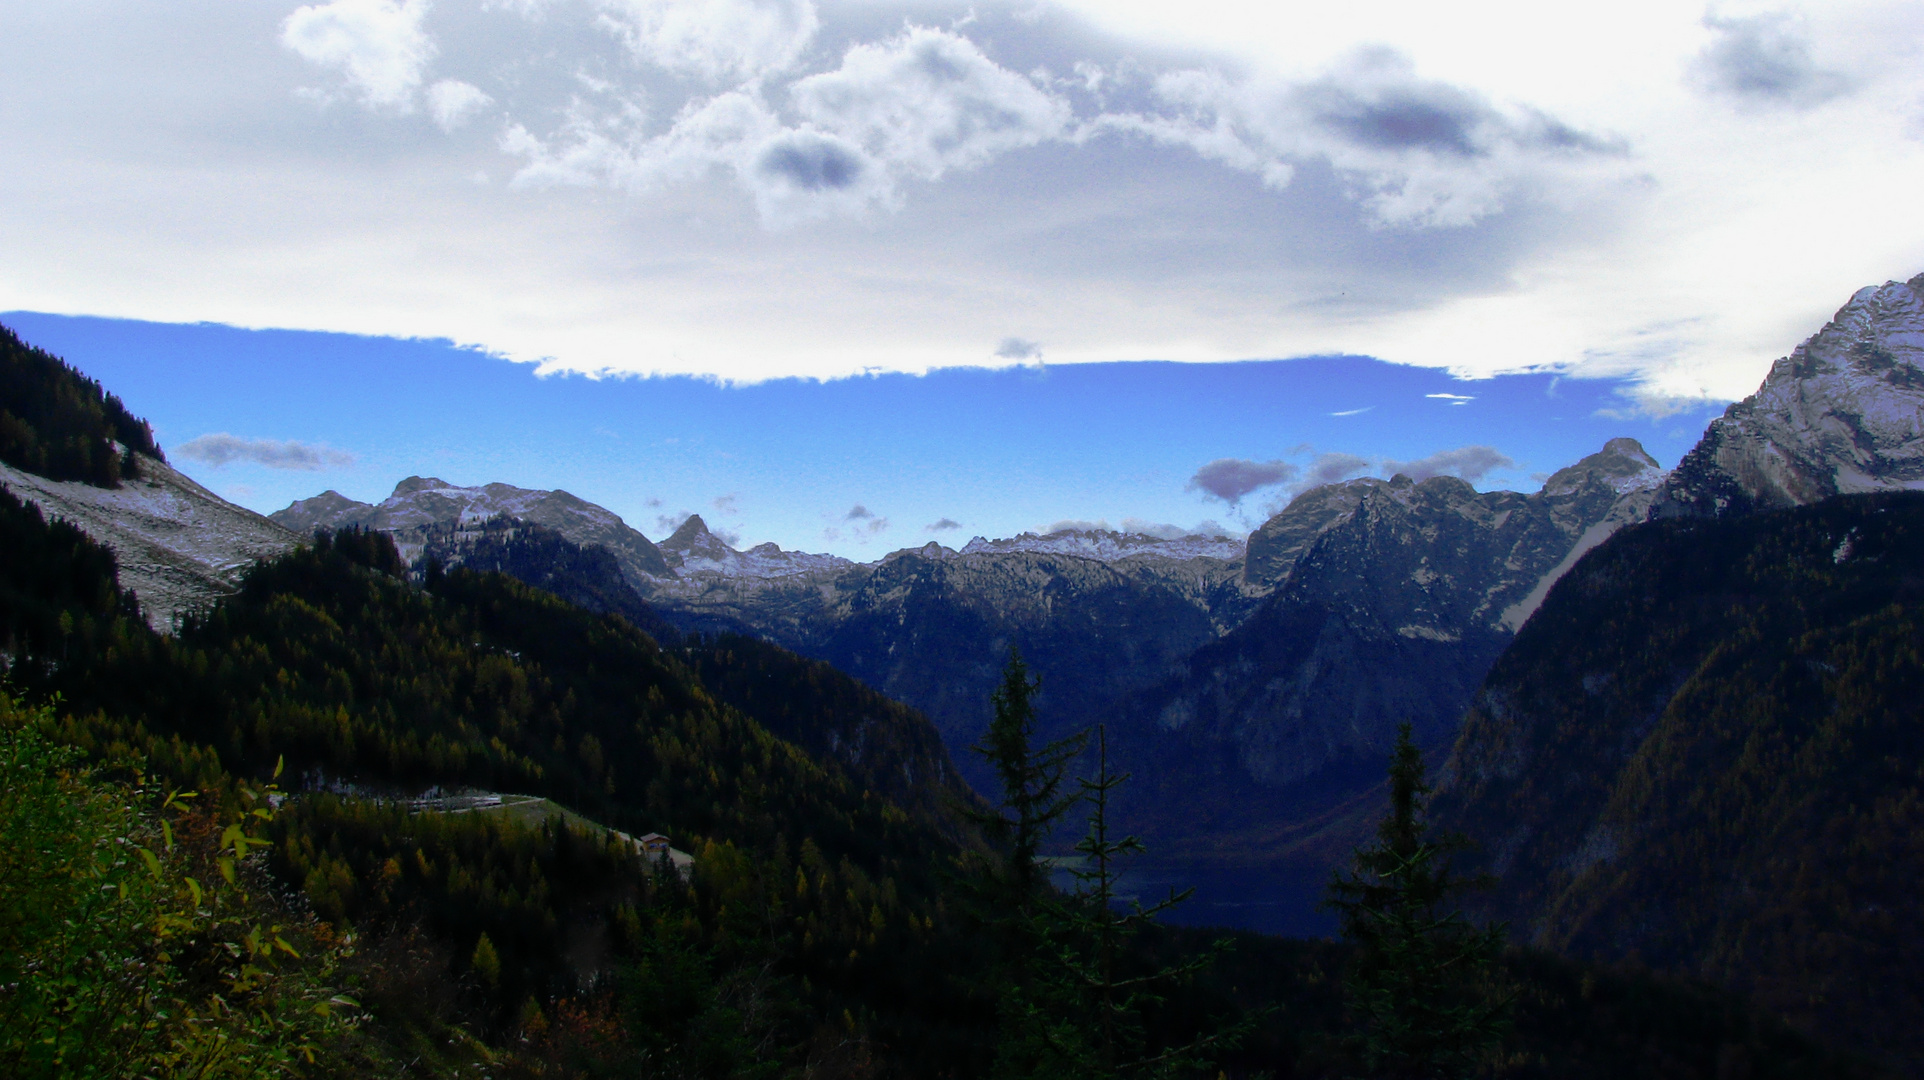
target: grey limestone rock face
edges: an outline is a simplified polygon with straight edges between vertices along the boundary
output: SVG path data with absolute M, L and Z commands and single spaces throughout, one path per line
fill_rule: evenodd
M 1823 328 L 1774 365 L 1756 393 L 1726 409 L 1662 487 L 1652 511 L 1654 516 L 1718 516 L 1808 504 L 1836 494 L 1924 489 L 1924 274 L 1910 280 L 1861 289 Z
M 306 535 L 317 529 L 359 526 L 393 533 L 405 556 L 416 553 L 428 527 L 479 521 L 505 515 L 551 528 L 574 543 L 584 546 L 600 545 L 613 554 L 632 583 L 639 584 L 651 578 L 674 575 L 659 548 L 609 510 L 560 490 L 529 490 L 498 482 L 478 487 L 459 487 L 438 479 L 415 476 L 399 482 L 390 497 L 379 504 L 359 503 L 331 491 L 294 503 L 270 516 L 277 524 Z
M 1277 517 L 1296 519 L 1268 532 L 1281 552 L 1300 544 L 1282 585 L 1245 624 L 1193 654 L 1170 679 L 1138 695 L 1127 708 L 1127 753 L 1139 776 L 1153 768 L 1159 779 L 1130 800 L 1130 827 L 1170 837 L 1200 837 L 1251 820 L 1247 808 L 1268 803 L 1279 814 L 1294 812 L 1274 795 L 1365 760 L 1356 782 L 1374 784 L 1400 721 L 1413 722 L 1419 740 L 1435 746 L 1451 738 L 1479 682 L 1514 632 L 1520 605 L 1546 591 L 1572 549 L 1587 537 L 1639 519 L 1662 472 L 1634 440 L 1621 439 L 1557 474 L 1538 493 L 1483 492 L 1453 477 L 1365 479 L 1306 493 Z M 1318 791 L 1325 802 L 1355 793 Z

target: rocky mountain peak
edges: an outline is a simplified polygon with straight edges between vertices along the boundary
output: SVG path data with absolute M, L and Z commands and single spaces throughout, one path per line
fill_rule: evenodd
M 310 535 L 318 528 L 335 528 L 362 523 L 376 509 L 373 505 L 352 500 L 330 489 L 314 497 L 296 501 L 286 508 L 271 515 L 271 520 L 301 535 Z
M 635 584 L 658 577 L 672 577 L 674 572 L 655 545 L 613 513 L 562 490 L 529 490 L 498 482 L 481 487 L 461 487 L 435 477 L 410 476 L 396 485 L 392 494 L 378 505 L 355 502 L 332 491 L 296 502 L 268 517 L 276 523 L 300 533 L 357 525 L 394 534 L 406 551 L 418 545 L 429 528 L 506 516 L 547 526 L 575 544 L 605 546 L 621 564 L 624 574 Z
M 454 486 L 439 478 L 423 477 L 417 475 L 408 477 L 399 482 L 393 490 L 391 497 L 402 497 L 420 491 L 450 488 Z
M 705 541 L 714 539 L 700 514 L 690 514 L 676 529 L 672 534 L 658 545 L 664 549 L 685 552 L 692 550 Z
M 1727 409 L 1659 490 L 1652 516 L 1714 516 L 1808 504 L 1835 494 L 1924 489 L 1924 274 L 1909 280 L 1860 289 L 1825 327 L 1774 364 L 1757 392 Z
M 1619 437 L 1608 441 L 1601 450 L 1553 474 L 1543 485 L 1542 495 L 1559 495 L 1571 493 L 1588 482 L 1603 481 L 1621 494 L 1656 487 L 1664 478 L 1664 471 L 1635 438 Z

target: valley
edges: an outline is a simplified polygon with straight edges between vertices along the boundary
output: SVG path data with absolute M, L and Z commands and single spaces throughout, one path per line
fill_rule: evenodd
M 141 811 L 203 833 L 277 784 L 254 869 L 315 949 L 351 925 L 379 946 L 330 975 L 366 988 L 372 1035 L 332 1034 L 343 1059 L 387 1069 L 427 1042 L 448 1077 L 499 1052 L 523 1075 L 579 1075 L 567 1061 L 655 1061 L 708 1049 L 638 1036 L 679 1000 L 670 1031 L 714 1030 L 717 1075 L 886 1075 L 987 1075 L 1006 973 L 974 944 L 1013 918 L 989 902 L 1009 840 L 1008 759 L 989 755 L 1016 654 L 1037 681 L 1026 739 L 1038 747 L 1101 726 L 1104 752 L 1063 750 L 1063 777 L 1125 772 L 1101 823 L 1148 846 L 1111 884 L 1124 903 L 1196 889 L 1131 956 L 1200 949 L 1197 927 L 1226 927 L 1287 970 L 1260 1001 L 1208 975 L 1161 1013 L 1150 1047 L 1245 1024 L 1237 1074 L 1338 1075 L 1356 1061 L 1320 966 L 1338 922 L 1320 901 L 1391 807 L 1383 768 L 1405 731 L 1436 777 L 1431 824 L 1470 841 L 1461 865 L 1491 882 L 1463 902 L 1479 926 L 1507 926 L 1524 1041 L 1597 1020 L 1588 989 L 1690 1002 L 1676 1032 L 1637 1018 L 1613 1049 L 1545 1050 L 1502 1075 L 1593 1075 L 1671 1054 L 1723 1077 L 1736 1054 L 1758 1075 L 1875 1075 L 1924 1062 L 1914 906 L 1920 784 L 1918 606 L 1924 581 L 1924 276 L 1861 291 L 1666 473 L 1636 439 L 1619 436 L 1525 492 L 1482 490 L 1454 475 L 1359 477 L 1305 487 L 1242 539 L 1084 528 L 902 548 L 869 562 L 762 545 L 739 551 L 692 514 L 659 541 L 569 492 L 407 477 L 378 505 L 324 492 L 264 518 L 231 504 L 132 442 L 135 420 L 58 361 L 9 336 L 9 362 L 96 405 L 33 427 L 0 471 L 8 723 L 95 760 L 106 785 L 132 768 L 206 795 L 205 810 Z M 26 453 L 71 429 L 105 449 L 73 477 Z M 1079 811 L 1040 836 L 1060 891 L 1083 825 Z M 1316 1016 L 1282 1042 L 1251 1035 L 1282 1001 Z M 646 833 L 670 836 L 683 857 L 664 875 L 632 850 Z

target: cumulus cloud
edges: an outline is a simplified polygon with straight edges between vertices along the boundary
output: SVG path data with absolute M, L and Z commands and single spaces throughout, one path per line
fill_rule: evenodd
M 409 110 L 424 69 L 437 50 L 420 25 L 428 7 L 427 0 L 333 0 L 329 3 L 308 5 L 296 9 L 282 22 L 281 43 L 315 65 L 339 70 L 368 106 Z
M 1276 87 L 1234 82 L 1215 72 L 1196 70 L 1167 71 L 1153 80 L 1160 108 L 1098 116 L 1087 129 L 1133 132 L 1161 143 L 1186 146 L 1205 158 L 1258 175 L 1273 189 L 1290 185 L 1299 162 L 1322 159 L 1338 170 L 1379 226 L 1450 227 L 1469 225 L 1502 210 L 1509 192 L 1534 173 L 1623 154 L 1619 141 L 1585 132 L 1534 109 L 1500 109 L 1475 91 L 1418 76 L 1407 56 L 1381 47 L 1360 50 L 1318 78 Z
M 843 521 L 854 521 L 874 519 L 875 515 L 862 504 L 856 503 L 843 517 Z
M 607 185 L 643 194 L 664 184 L 698 179 L 719 168 L 730 172 L 754 200 L 764 223 L 776 228 L 830 215 L 857 216 L 874 205 L 893 205 L 893 179 L 884 165 L 844 138 L 811 128 L 787 128 L 754 92 L 732 91 L 687 104 L 666 131 L 650 137 L 642 133 L 643 108 L 631 101 L 600 109 L 583 98 L 572 102 L 562 132 L 544 140 L 519 123 L 509 125 L 500 142 L 503 150 L 526 161 L 512 181 L 516 186 Z
M 1402 473 L 1418 481 L 1439 475 L 1455 476 L 1474 484 L 1495 469 L 1514 467 L 1515 461 L 1490 446 L 1484 445 L 1472 445 L 1439 452 L 1418 460 L 1403 462 L 1385 461 L 1382 468 L 1391 475 Z
M 945 516 L 926 527 L 926 532 L 938 532 L 955 530 L 961 528 L 961 523 Z
M 1690 69 L 1692 81 L 1702 90 L 1742 101 L 1809 108 L 1849 92 L 1850 82 L 1843 74 L 1819 68 L 1813 60 L 1810 42 L 1801 21 L 1786 13 L 1767 13 L 1746 17 L 1722 17 L 1709 13 L 1703 23 L 1715 36 L 1696 57 Z
M 820 28 L 820 18 L 813 0 L 600 0 L 603 27 L 615 33 L 638 58 L 674 72 L 715 81 L 742 82 L 788 70 L 796 64 Z
M 514 179 L 517 185 L 604 184 L 639 192 L 725 168 L 754 199 L 764 223 L 777 228 L 829 216 L 857 217 L 875 208 L 899 205 L 898 184 L 905 179 L 937 180 L 952 170 L 976 169 L 1004 152 L 1062 136 L 1071 118 L 1069 106 L 1039 89 L 1028 78 L 994 64 L 968 39 L 944 30 L 911 27 L 892 40 L 850 46 L 837 69 L 795 80 L 786 94 L 800 121 L 792 124 L 772 109 L 755 84 L 686 103 L 665 132 L 646 134 L 648 111 L 639 99 L 619 99 L 607 106 L 579 96 L 571 103 L 560 131 L 544 138 L 520 123 L 511 124 L 501 140 L 502 150 L 526 160 Z
M 997 358 L 1020 360 L 1039 359 L 1042 355 L 1042 348 L 1039 343 L 1018 337 L 1006 337 L 1000 341 L 994 353 Z
M 887 530 L 890 526 L 889 518 L 881 517 L 874 517 L 859 527 L 859 531 L 863 531 L 872 536 L 877 535 Z
M 1069 104 L 1041 90 L 1026 77 L 996 65 L 968 38 L 943 30 L 912 26 L 890 42 L 856 44 L 846 51 L 839 69 L 803 78 L 790 87 L 790 98 L 801 115 L 817 126 L 861 146 L 905 175 L 933 181 L 952 169 L 976 168 L 1005 152 L 1061 136 L 1071 121 Z
M 432 84 L 427 91 L 428 113 L 443 131 L 450 133 L 464 125 L 493 101 L 492 97 L 474 85 L 459 80 L 445 79 Z
M 739 496 L 731 493 L 718 496 L 712 500 L 711 505 L 719 513 L 732 515 L 738 513 Z
M 1200 491 L 1207 496 L 1235 506 L 1247 495 L 1259 489 L 1287 482 L 1300 473 L 1299 466 L 1279 460 L 1264 462 L 1233 458 L 1220 458 L 1205 464 L 1192 476 L 1185 490 Z
M 316 471 L 353 465 L 354 459 L 351 454 L 331 448 L 289 440 L 254 439 L 242 438 L 226 433 L 212 433 L 202 435 L 171 449 L 170 453 L 177 458 L 217 467 L 239 462 L 279 469 Z

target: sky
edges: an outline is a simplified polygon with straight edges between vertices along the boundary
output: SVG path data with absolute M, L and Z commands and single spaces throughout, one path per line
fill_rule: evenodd
M 173 359 L 143 406 L 176 446 L 207 435 L 203 479 L 256 507 L 314 481 L 363 498 L 446 452 L 451 480 L 599 489 L 624 516 L 692 511 L 736 491 L 746 534 L 820 549 L 966 517 L 965 483 L 891 463 L 942 430 L 988 433 L 1031 457 L 978 447 L 1014 472 L 955 465 L 1013 504 L 995 522 L 1119 515 L 1235 528 L 1332 452 L 1384 463 L 1490 446 L 1449 466 L 1513 487 L 1575 456 L 1542 409 L 1494 407 L 1550 385 L 1595 390 L 1594 420 L 1660 433 L 1695 425 L 1738 396 L 1859 288 L 1924 271 L 1924 7 L 1897 0 L 1690 4 L 1134 2 L 902 3 L 861 0 L 212 0 L 197 4 L 0 0 L 0 310 L 120 344 L 130 332 Z M 636 442 L 673 405 L 742 455 L 782 444 L 783 467 L 589 452 L 597 426 Z M 1043 464 L 1127 430 L 1169 454 L 1050 487 Z M 468 415 L 403 418 L 344 389 L 285 394 L 309 383 L 428 385 L 441 376 L 470 382 L 419 398 L 420 410 L 460 396 Z M 1349 382 L 1383 391 L 1348 419 L 1293 406 Z M 455 448 L 459 425 L 497 431 L 527 407 L 526 438 Z M 993 428 L 1009 399 L 1054 413 L 1019 414 L 1057 442 Z M 1446 422 L 1391 401 L 1417 389 L 1478 399 L 1414 398 Z M 169 388 L 208 385 L 212 369 L 226 378 L 200 406 Z M 758 444 L 735 412 L 785 439 Z M 610 460 L 652 471 L 623 480 Z
M 1242 534 L 1307 486 L 1367 474 L 1458 475 L 1486 489 L 1537 490 L 1546 475 L 1626 434 L 1670 466 L 1696 441 L 1714 408 L 1653 417 L 1638 409 L 1627 382 L 1529 373 L 1464 382 L 1441 371 L 1352 356 L 1209 364 L 1152 362 L 941 369 L 927 374 L 884 373 L 829 380 L 793 378 L 732 385 L 710 378 L 541 375 L 532 367 L 442 342 L 11 313 L 0 321 L 99 380 L 153 426 L 174 465 L 231 500 L 265 513 L 328 489 L 375 503 L 411 474 L 468 486 L 498 481 L 536 489 L 561 488 L 609 508 L 656 541 L 692 512 L 739 548 L 764 542 L 866 560 L 933 540 L 955 549 L 977 534 L 994 538 L 1081 524 L 1176 535 L 1198 531 Z

